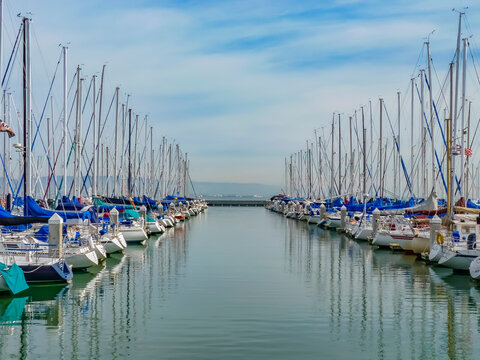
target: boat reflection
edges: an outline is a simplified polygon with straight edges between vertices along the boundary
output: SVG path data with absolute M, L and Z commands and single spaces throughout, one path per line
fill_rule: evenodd
M 357 242 L 331 231 L 325 231 L 299 222 L 282 219 L 285 229 L 284 248 L 286 269 L 300 278 L 304 283 L 321 315 L 318 321 L 327 325 L 333 339 L 340 337 L 348 337 L 350 345 L 357 348 L 359 352 L 382 358 L 395 354 L 400 358 L 440 358 L 446 354 L 451 358 L 469 358 L 473 350 L 473 339 L 471 334 L 478 333 L 480 328 L 480 291 L 468 275 L 456 274 L 451 270 L 427 265 L 414 255 L 376 249 L 365 242 Z

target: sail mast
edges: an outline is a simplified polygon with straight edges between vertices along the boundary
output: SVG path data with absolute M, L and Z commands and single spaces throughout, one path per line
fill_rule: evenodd
M 366 140 L 365 117 L 364 119 L 364 108 L 363 106 L 361 107 L 362 113 L 362 124 L 363 148 L 363 179 L 362 194 L 362 198 L 364 198 L 365 197 L 366 189 Z
M 397 95 L 398 112 L 397 117 L 397 137 L 396 135 L 397 144 L 398 148 L 397 149 L 398 152 L 397 157 L 398 183 L 398 198 L 400 198 L 401 194 L 401 147 L 400 126 L 401 110 L 400 101 L 400 93 L 398 90 Z
M 379 174 L 380 192 L 380 196 L 382 200 L 383 198 L 383 169 L 382 165 L 383 159 L 382 153 L 383 139 L 382 140 L 383 135 L 383 131 L 382 127 L 383 119 L 382 120 L 383 112 L 383 100 L 384 99 L 380 98 L 380 125 L 379 146 Z
M 428 73 L 429 93 L 429 109 L 430 123 L 431 145 L 431 157 L 432 175 L 431 182 L 432 180 L 431 186 L 432 192 L 435 193 L 436 183 L 435 178 L 436 180 L 436 172 L 435 149 L 435 138 L 434 134 L 435 126 L 433 110 L 433 104 L 431 68 L 430 44 L 428 40 L 426 43 L 427 51 L 427 69 Z
M 341 123 L 340 114 L 338 114 L 338 132 L 339 130 L 338 137 L 338 147 L 339 153 L 338 158 L 339 164 L 338 168 L 339 174 L 339 183 L 338 192 L 339 196 L 342 196 L 342 167 L 341 144 Z
M 30 19 L 24 17 L 23 20 L 23 78 L 23 103 L 24 137 L 24 150 L 23 154 L 24 160 L 24 201 L 27 196 L 32 196 L 31 187 L 31 75 L 30 52 Z M 25 201 L 24 213 L 28 214 L 27 202 Z
M 93 93 L 92 99 L 93 103 L 92 105 L 93 109 L 93 120 L 92 124 L 93 130 L 93 138 L 92 143 L 93 147 L 92 158 L 92 169 L 91 173 L 92 185 L 92 196 L 98 195 L 97 186 L 96 168 L 97 158 L 96 154 L 97 152 L 97 141 L 96 143 L 97 138 L 96 115 L 96 75 L 93 75 L 92 81 Z
M 460 49 L 461 31 L 462 11 L 459 14 L 459 21 L 457 37 L 457 44 L 455 56 L 456 75 L 455 84 L 455 93 L 454 112 L 451 118 L 452 123 L 453 121 L 453 125 L 452 138 L 455 143 L 457 136 L 457 131 L 458 97 L 459 75 L 459 65 Z M 455 170 L 456 166 L 455 156 L 452 156 L 451 161 L 452 173 L 455 174 Z M 452 195 L 453 197 L 454 193 L 453 191 Z M 452 185 L 453 188 L 453 182 Z M 456 144 L 451 144 L 454 145 Z
M 130 198 L 132 195 L 132 190 L 131 183 L 132 177 L 131 150 L 131 109 L 128 109 L 128 130 L 129 128 L 128 135 L 128 173 L 127 188 L 128 186 L 127 193 Z
M 465 163 L 464 158 L 465 160 L 464 140 L 465 142 L 465 112 L 466 98 L 465 100 L 466 92 L 466 59 L 467 43 L 467 39 L 465 38 L 461 40 L 463 40 L 463 58 L 462 81 L 462 96 L 461 119 L 461 129 L 460 152 L 460 156 L 459 156 L 461 168 L 460 179 L 460 186 L 459 197 L 461 197 L 465 191 L 464 187 L 465 169 L 464 165 Z
M 410 149 L 410 178 L 413 179 L 414 171 L 414 84 L 414 78 L 411 78 L 411 122 Z
M 333 200 L 334 194 L 334 116 L 336 115 L 333 115 L 332 124 L 331 130 L 332 128 L 331 137 L 332 141 L 331 146 L 331 187 L 330 195 Z
M 94 176 L 96 176 L 96 185 L 98 191 L 99 187 L 101 189 L 99 181 L 100 170 L 99 165 L 100 167 L 100 155 L 99 153 L 101 141 L 101 133 L 102 111 L 103 98 L 104 80 L 104 74 L 106 65 L 103 65 L 102 70 L 100 88 L 100 93 L 99 106 L 98 113 L 99 111 L 98 120 L 98 128 L 97 137 L 97 149 L 94 156 L 97 156 L 96 167 Z
M 115 131 L 114 148 L 113 153 L 114 151 L 114 158 L 113 181 L 113 196 L 116 197 L 117 195 L 117 178 L 118 166 L 117 162 L 118 144 L 118 130 L 119 108 L 119 87 L 116 87 L 115 92 L 115 97 L 116 101 L 115 106 Z
M 63 89 L 63 180 L 62 184 L 63 190 L 63 194 L 66 194 L 67 180 L 67 99 L 68 95 L 67 88 L 67 47 L 63 46 Z
M 448 182 L 447 187 L 448 191 L 447 198 L 447 204 L 449 225 L 451 229 L 451 220 L 453 220 L 453 202 L 454 174 L 454 170 L 452 167 L 452 134 L 451 127 L 452 129 L 453 106 L 453 61 L 450 65 L 450 102 L 449 111 L 450 109 L 449 119 L 447 119 L 447 170 L 448 176 L 447 180 Z
M 423 195 L 426 199 L 427 195 L 427 188 L 426 165 L 426 127 L 424 121 L 424 81 L 425 83 L 424 69 L 421 69 L 420 72 L 421 87 L 420 94 L 421 92 L 420 106 L 421 104 L 420 111 L 420 119 L 422 139 L 421 148 L 422 163 L 421 166 L 423 186 Z

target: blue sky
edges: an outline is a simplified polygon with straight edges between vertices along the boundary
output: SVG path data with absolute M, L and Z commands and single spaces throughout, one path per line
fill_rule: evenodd
M 297 1 L 293 0 L 257 1 L 36 1 L 7 1 L 7 13 L 12 14 L 7 23 L 18 21 L 14 16 L 20 12 L 32 12 L 32 27 L 36 38 L 37 78 L 34 88 L 41 100 L 59 55 L 59 43 L 69 43 L 70 65 L 72 73 L 76 64 L 81 64 L 86 76 L 101 72 L 102 64 L 107 63 L 106 87 L 112 90 L 119 85 L 123 94 L 131 94 L 132 107 L 141 114 L 148 114 L 161 140 L 162 134 L 176 140 L 190 156 L 192 179 L 200 181 L 250 182 L 281 185 L 283 181 L 283 158 L 303 146 L 314 130 L 329 125 L 333 111 L 347 116 L 370 100 L 375 101 L 381 96 L 393 104 L 397 91 L 406 89 L 426 37 L 431 31 L 432 56 L 439 71 L 444 75 L 455 48 L 457 17 L 451 7 L 463 8 L 464 2 L 438 1 Z M 466 11 L 469 30 L 475 35 L 480 12 L 478 8 L 471 7 Z M 12 41 L 14 26 L 10 25 L 6 35 Z

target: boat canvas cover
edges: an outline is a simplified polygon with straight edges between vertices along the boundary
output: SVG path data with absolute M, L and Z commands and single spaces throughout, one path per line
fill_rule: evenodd
M 15 263 L 8 267 L 4 264 L 0 262 L 0 272 L 4 278 L 7 284 L 11 291 L 14 295 L 29 288 L 25 279 L 23 270 L 19 267 Z
M 120 213 L 119 212 L 120 219 L 125 219 L 138 218 L 140 217 L 140 213 L 131 209 L 125 209 L 125 211 Z M 154 222 L 156 221 L 147 214 L 147 222 Z
M 59 201 L 56 210 L 62 211 L 60 210 L 69 210 L 78 211 L 83 209 L 84 205 L 79 202 L 75 196 L 74 196 L 71 201 L 67 196 L 63 196 L 61 200 Z
M 72 211 L 66 212 L 68 211 L 58 211 L 48 210 L 43 208 L 38 205 L 32 197 L 28 196 L 26 198 L 26 206 L 24 210 L 26 216 L 30 216 L 51 217 L 56 213 L 63 218 L 64 222 L 68 219 L 79 219 L 79 218 L 83 220 L 87 219 L 92 220 L 92 214 L 88 211 L 78 212 Z

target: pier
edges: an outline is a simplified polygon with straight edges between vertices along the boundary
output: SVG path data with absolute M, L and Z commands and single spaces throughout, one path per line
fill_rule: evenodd
M 264 206 L 266 201 L 264 200 L 240 200 L 234 199 L 230 200 L 222 199 L 216 199 L 214 200 L 206 200 L 208 206 L 214 206 L 233 207 L 231 206 L 237 207 L 241 206 L 242 207 L 262 207 Z

